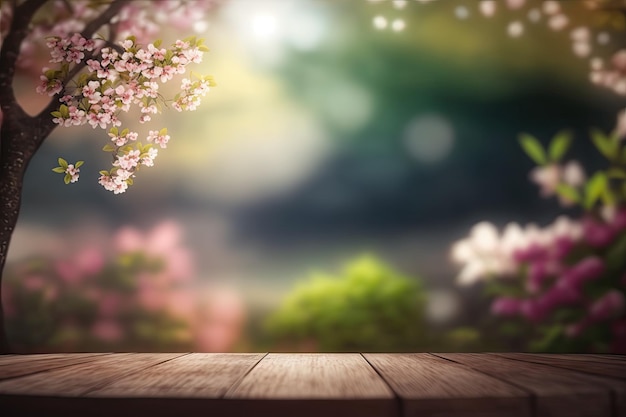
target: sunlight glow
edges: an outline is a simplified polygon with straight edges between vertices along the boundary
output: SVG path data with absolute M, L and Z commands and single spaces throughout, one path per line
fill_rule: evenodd
M 278 27 L 276 17 L 268 14 L 260 14 L 253 17 L 252 22 L 252 30 L 254 34 L 258 39 L 263 40 L 269 40 L 275 38 L 278 32 Z

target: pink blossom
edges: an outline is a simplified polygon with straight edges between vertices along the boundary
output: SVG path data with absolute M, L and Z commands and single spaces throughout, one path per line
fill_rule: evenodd
M 152 166 L 154 165 L 154 161 L 158 154 L 158 149 L 152 148 L 150 148 L 145 156 L 141 159 L 141 163 L 146 166 Z
M 132 170 L 138 165 L 140 157 L 140 150 L 132 150 L 120 157 L 119 157 L 114 165 L 118 166 L 125 170 Z M 126 179 L 128 178 L 123 178 Z
M 84 277 L 81 270 L 73 263 L 69 261 L 65 260 L 60 261 L 56 262 L 55 267 L 56 271 L 63 282 L 70 285 L 75 285 L 83 281 Z
M 596 320 L 605 320 L 619 316 L 624 313 L 625 301 L 623 293 L 617 290 L 610 290 L 597 300 L 590 306 L 589 311 L 590 317 Z
M 97 338 L 103 341 L 108 342 L 112 342 L 119 341 L 123 336 L 123 330 L 120 324 L 114 320 L 108 319 L 103 319 L 96 322 L 91 329 L 91 333 Z
M 609 227 L 614 231 L 618 233 L 626 229 L 626 208 L 622 208 L 617 210 L 615 214 L 609 223 Z
M 98 248 L 91 246 L 77 251 L 74 261 L 77 268 L 83 273 L 88 276 L 94 275 L 102 271 L 105 262 L 103 254 Z
M 24 278 L 23 277 L 23 282 L 24 288 L 28 289 L 30 291 L 37 291 L 42 290 L 45 286 L 45 281 L 43 277 L 36 275 L 30 275 Z
M 522 301 L 518 299 L 509 297 L 501 297 L 494 300 L 491 306 L 491 313 L 495 315 L 502 316 L 511 316 L 520 313 Z
M 533 322 L 538 322 L 542 321 L 548 312 L 546 308 L 543 303 L 538 300 L 532 299 L 526 299 L 521 302 L 521 314 L 529 320 Z
M 583 284 L 588 281 L 599 278 L 605 271 L 605 266 L 603 261 L 599 257 L 593 256 L 589 256 L 580 261 L 576 264 L 563 272 L 557 283 L 558 286 L 567 287 L 575 289 L 580 289 Z
M 101 317 L 111 317 L 116 315 L 119 311 L 123 304 L 123 300 L 121 295 L 116 293 L 111 292 L 107 292 L 100 295 L 97 300 L 98 304 L 98 312 Z
M 541 288 L 542 284 L 544 280 L 547 276 L 546 264 L 542 262 L 535 262 L 530 265 L 527 282 L 527 289 L 531 294 L 535 294 L 539 292 Z
M 147 139 L 148 142 L 153 142 L 157 144 L 162 148 L 166 148 L 167 146 L 168 141 L 170 140 L 170 136 L 166 134 L 161 135 L 158 130 L 156 131 L 150 130 Z
M 588 319 L 584 319 L 580 321 L 580 322 L 568 325 L 565 329 L 565 335 L 569 338 L 575 338 L 580 337 L 585 330 L 589 325 L 590 323 Z
M 144 242 L 143 238 L 141 234 L 137 229 L 130 227 L 124 227 L 115 234 L 114 241 L 114 245 L 117 251 L 122 253 L 129 252 L 134 252 L 142 249 Z
M 590 217 L 586 217 L 583 221 L 584 234 L 584 238 L 587 243 L 592 246 L 598 248 L 604 247 L 610 244 L 615 237 L 615 233 L 610 226 L 600 221 L 594 219 Z

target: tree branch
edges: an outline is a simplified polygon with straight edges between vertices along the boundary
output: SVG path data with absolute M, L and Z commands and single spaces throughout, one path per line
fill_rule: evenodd
M 117 15 L 122 8 L 130 2 L 130 0 L 114 0 L 105 11 L 87 25 L 81 33 L 84 38 L 90 39 L 99 28 L 109 23 L 113 17 Z M 73 68 L 66 80 L 64 80 L 63 85 L 64 89 L 59 93 L 53 97 L 46 107 L 36 116 L 37 119 L 46 118 L 50 118 L 50 112 L 57 110 L 59 103 L 59 99 L 64 93 L 65 86 L 70 82 L 72 78 L 82 70 L 86 65 L 86 60 L 93 58 L 93 54 L 92 56 L 87 56 L 78 64 Z
M 41 6 L 49 0 L 28 0 L 21 5 L 15 7 L 10 29 L 4 41 L 0 50 L 0 105 L 4 112 L 7 110 L 8 106 L 17 105 L 12 84 L 15 72 L 15 67 L 19 54 L 21 45 L 28 33 L 28 26 L 33 16 Z
M 126 4 L 130 3 L 130 0 L 114 0 L 104 12 L 85 27 L 81 34 L 83 37 L 88 39 L 92 37 L 95 32 L 101 27 L 109 22 Z

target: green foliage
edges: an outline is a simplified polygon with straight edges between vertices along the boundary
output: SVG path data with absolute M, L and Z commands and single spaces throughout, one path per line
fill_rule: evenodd
M 593 142 L 596 147 L 601 154 L 611 161 L 617 160 L 620 155 L 620 143 L 618 135 L 607 136 L 604 133 L 597 129 L 592 129 L 590 133 Z
M 561 197 L 561 201 L 566 201 L 578 204 L 588 211 L 593 211 L 600 203 L 607 206 L 620 206 L 626 203 L 626 147 L 617 132 L 608 135 L 597 129 L 591 129 L 590 134 L 592 142 L 598 150 L 609 162 L 609 166 L 604 170 L 597 171 L 581 186 L 566 183 L 562 171 L 560 182 L 556 187 L 556 193 Z M 520 144 L 526 154 L 530 156 L 533 161 L 539 165 L 553 164 L 562 170 L 561 160 L 571 145 L 571 132 L 564 130 L 555 135 L 550 143 L 547 153 L 537 138 L 523 132 L 519 137 Z
M 425 297 L 423 288 L 418 280 L 402 276 L 374 257 L 364 256 L 349 263 L 338 277 L 319 273 L 312 274 L 308 280 L 301 283 L 285 298 L 280 308 L 271 315 L 266 323 L 266 328 L 271 337 L 282 347 L 326 351 L 383 351 L 416 350 L 425 344 L 427 338 L 423 321 Z
M 545 165 L 548 161 L 545 151 L 540 142 L 534 137 L 528 134 L 523 133 L 519 135 L 519 140 L 522 147 L 528 156 L 536 163 L 540 165 Z
M 550 159 L 554 162 L 559 162 L 564 155 L 570 147 L 572 139 L 572 134 L 568 131 L 561 131 L 555 136 L 550 144 L 549 149 L 549 153 Z
M 606 191 L 608 185 L 607 176 L 602 172 L 597 172 L 590 178 L 586 185 L 585 190 L 585 196 L 584 205 L 585 209 L 590 210 L 595 205 L 598 200 Z

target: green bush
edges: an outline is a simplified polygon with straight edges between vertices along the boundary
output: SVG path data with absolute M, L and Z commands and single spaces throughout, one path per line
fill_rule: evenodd
M 267 320 L 266 329 L 276 348 L 291 350 L 342 351 L 415 351 L 426 345 L 428 340 L 424 323 L 424 309 L 426 298 L 420 280 L 403 276 L 372 256 L 363 256 L 348 264 L 340 276 L 315 273 L 307 280 L 299 284 L 284 300 L 281 306 Z

